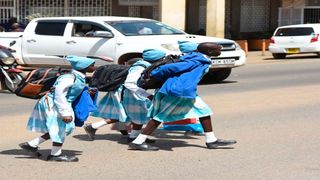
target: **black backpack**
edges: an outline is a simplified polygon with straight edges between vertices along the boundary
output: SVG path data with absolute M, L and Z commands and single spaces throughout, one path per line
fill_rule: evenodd
M 168 55 L 162 59 L 157 61 L 152 64 L 142 72 L 141 76 L 138 81 L 138 86 L 144 89 L 156 89 L 161 87 L 165 81 L 166 80 L 158 80 L 151 77 L 150 76 L 150 75 L 152 71 L 160 66 L 167 64 L 174 63 L 179 61 L 179 56 L 175 55 Z
M 41 68 L 31 71 L 18 85 L 15 91 L 15 94 L 22 97 L 34 99 L 38 99 L 42 97 L 44 95 L 51 89 L 57 78 L 61 75 L 66 73 L 62 71 L 60 67 L 56 67 L 54 68 Z
M 98 88 L 99 91 L 110 92 L 108 91 L 113 91 L 119 88 L 125 81 L 128 74 L 128 69 L 133 66 L 124 65 L 114 64 L 110 64 L 108 65 L 104 65 L 97 68 L 94 73 L 91 79 L 90 86 Z M 132 65 L 134 66 L 138 66 L 138 65 Z M 139 66 L 143 66 L 144 65 L 140 65 Z

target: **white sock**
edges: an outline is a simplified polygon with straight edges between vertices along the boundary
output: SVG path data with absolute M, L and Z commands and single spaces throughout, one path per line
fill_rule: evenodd
M 214 132 L 205 132 L 205 136 L 206 142 L 207 143 L 215 142 L 217 139 L 215 135 L 214 136 Z
M 37 146 L 44 142 L 47 140 L 41 137 L 37 137 L 39 138 L 36 138 L 28 142 L 29 145 L 33 147 L 39 147 Z
M 141 133 L 138 135 L 138 137 L 131 143 L 137 144 L 141 144 L 145 142 L 148 136 L 149 135 L 145 135 Z
M 92 128 L 97 129 L 103 126 L 108 125 L 106 124 L 108 123 L 103 120 L 95 123 L 93 123 L 91 124 Z
M 51 155 L 55 156 L 59 156 L 62 152 L 62 146 L 52 146 L 51 153 Z
M 131 130 L 131 132 L 129 136 L 130 138 L 134 138 L 138 137 L 138 136 L 141 132 L 141 130 Z

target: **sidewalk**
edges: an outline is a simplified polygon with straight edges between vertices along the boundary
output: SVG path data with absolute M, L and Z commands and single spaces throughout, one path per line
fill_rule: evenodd
M 247 64 L 251 64 L 260 63 L 264 61 L 264 60 L 273 59 L 272 54 L 268 51 L 266 51 L 264 55 L 262 55 L 262 51 L 249 51 L 247 55 Z

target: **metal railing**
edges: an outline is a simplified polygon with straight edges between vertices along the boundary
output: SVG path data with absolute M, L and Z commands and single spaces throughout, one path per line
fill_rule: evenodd
M 278 25 L 280 26 L 296 24 L 311 23 L 320 23 L 320 6 L 308 6 L 304 7 L 300 7 L 298 8 L 293 7 L 289 8 L 279 8 Z

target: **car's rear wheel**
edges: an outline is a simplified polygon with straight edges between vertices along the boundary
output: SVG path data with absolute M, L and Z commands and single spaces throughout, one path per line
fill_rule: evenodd
M 285 59 L 286 58 L 286 54 L 282 53 L 274 53 L 272 54 L 275 59 Z
M 203 78 L 204 81 L 215 83 L 223 81 L 229 77 L 231 73 L 231 68 L 220 68 L 222 69 L 218 69 L 215 71 L 209 71 Z

